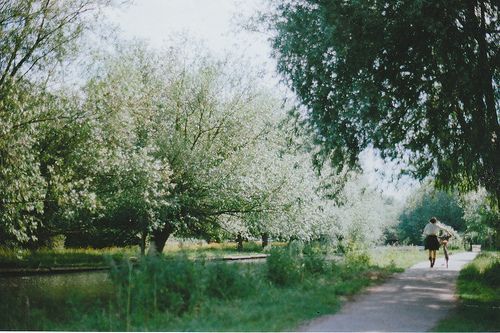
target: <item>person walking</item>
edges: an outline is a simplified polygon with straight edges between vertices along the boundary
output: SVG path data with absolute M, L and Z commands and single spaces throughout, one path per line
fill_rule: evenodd
M 438 239 L 438 234 L 440 230 L 446 231 L 437 221 L 436 217 L 432 217 L 429 222 L 425 227 L 423 231 L 423 235 L 425 236 L 424 245 L 425 250 L 429 250 L 429 259 L 431 268 L 434 266 L 436 258 L 436 253 L 440 247 L 440 243 Z

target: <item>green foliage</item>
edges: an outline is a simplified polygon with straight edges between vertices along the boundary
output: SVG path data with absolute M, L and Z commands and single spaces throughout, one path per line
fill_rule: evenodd
M 60 112 L 64 107 L 71 108 L 64 100 L 55 97 L 47 87 L 54 83 L 54 74 L 58 64 L 67 60 L 69 55 L 77 49 L 79 38 L 84 30 L 92 25 L 94 16 L 99 14 L 101 6 L 107 4 L 107 0 L 75 1 L 14 1 L 3 1 L 0 10 L 0 28 L 2 35 L 0 42 L 0 198 L 0 238 L 3 244 L 36 246 L 43 245 L 55 232 L 50 230 L 56 228 L 49 219 L 54 216 L 54 209 L 63 198 L 54 198 L 54 192 L 58 192 L 60 185 L 71 191 L 76 202 L 81 190 L 85 190 L 84 177 L 71 177 L 76 168 L 69 167 L 61 174 L 48 169 L 68 161 L 59 155 L 54 159 L 55 146 L 60 146 L 62 142 L 72 148 L 75 140 L 79 140 L 78 122 L 74 112 Z M 52 131 L 57 133 L 51 145 L 45 146 L 44 134 Z M 69 135 L 57 137 L 61 128 L 65 128 Z M 55 164 L 47 163 L 49 159 Z
M 304 243 L 300 241 L 292 241 L 288 246 L 279 248 L 273 247 L 267 260 L 267 278 L 278 286 L 287 286 L 297 284 L 305 279 L 315 275 L 321 275 L 335 270 L 335 264 L 331 262 L 326 262 L 326 248 L 319 243 L 313 242 Z
M 478 191 L 468 193 L 462 196 L 461 205 L 464 211 L 464 217 L 466 228 L 464 238 L 469 242 L 476 244 L 481 244 L 485 247 L 494 248 L 500 248 L 500 235 L 499 231 L 500 225 L 500 212 L 498 208 L 491 205 L 487 192 L 483 189 L 479 189 Z
M 245 275 L 241 268 L 238 264 L 216 263 L 207 266 L 206 280 L 206 292 L 208 296 L 221 299 L 229 299 L 245 297 L 253 293 L 256 286 L 257 280 L 248 275 Z
M 497 1 L 394 1 L 288 0 L 272 2 L 274 11 L 263 18 L 272 34 L 272 44 L 280 72 L 307 110 L 306 118 L 300 114 L 322 148 L 319 157 L 332 162 L 340 171 L 343 166 L 356 166 L 359 153 L 370 145 L 380 150 L 381 156 L 406 162 L 409 166 L 403 171 L 421 179 L 435 174 L 440 187 L 460 186 L 462 193 L 483 185 L 499 201 L 500 133 L 498 115 L 498 83 L 499 27 L 497 17 L 499 6 Z
M 303 252 L 303 258 L 304 270 L 312 274 L 321 274 L 326 272 L 329 268 L 329 264 L 326 262 L 325 257 L 326 254 L 325 247 L 319 244 L 315 243 L 310 243 L 304 247 Z
M 411 244 L 416 245 L 420 245 L 422 241 L 422 235 L 423 229 L 431 217 L 436 217 L 438 220 L 459 232 L 465 232 L 465 222 L 463 218 L 464 211 L 461 207 L 459 197 L 455 194 L 433 189 L 433 185 L 429 183 L 424 185 L 409 198 L 406 206 L 399 218 L 400 222 L 398 226 L 398 236 L 401 241 L 407 241 Z
M 367 251 L 365 250 L 360 250 L 362 249 L 357 250 L 353 249 L 348 251 L 345 256 L 345 260 L 348 267 L 355 268 L 368 266 L 370 263 L 370 257 Z
M 157 256 L 144 256 L 135 267 L 131 262 L 113 264 L 110 276 L 112 280 L 118 287 L 118 303 L 125 306 L 123 316 L 129 320 L 137 313 L 151 313 L 167 311 L 177 315 L 193 309 L 200 302 L 203 291 L 203 286 L 200 282 L 201 278 L 202 264 L 189 260 L 183 256 L 167 260 Z
M 292 285 L 302 281 L 303 277 L 303 263 L 300 257 L 301 253 L 297 251 L 294 251 L 293 247 L 289 246 L 283 248 L 274 248 L 270 251 L 270 255 L 267 259 L 267 276 L 269 280 L 276 284 L 281 286 Z

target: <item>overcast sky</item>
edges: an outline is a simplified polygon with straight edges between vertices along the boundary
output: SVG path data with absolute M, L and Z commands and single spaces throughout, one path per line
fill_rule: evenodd
M 196 39 L 204 41 L 212 53 L 221 55 L 231 52 L 246 58 L 257 68 L 267 73 L 267 80 L 276 76 L 274 71 L 275 65 L 270 56 L 271 50 L 264 34 L 247 31 L 240 26 L 259 10 L 263 8 L 264 0 L 136 0 L 126 5 L 115 7 L 107 11 L 107 18 L 119 27 L 123 36 L 129 38 L 138 38 L 148 41 L 151 46 L 160 48 L 168 43 L 168 38 L 180 33 L 186 33 Z
M 240 25 L 258 10 L 264 8 L 265 0 L 136 0 L 126 5 L 113 8 L 107 12 L 107 18 L 119 28 L 123 37 L 128 38 L 138 38 L 148 41 L 152 47 L 160 48 L 168 43 L 169 37 L 179 33 L 186 33 L 198 40 L 202 40 L 212 53 L 222 55 L 229 52 L 244 56 L 258 69 L 264 71 L 266 84 L 276 85 L 278 80 L 275 70 L 275 61 L 270 57 L 271 51 L 266 35 L 259 33 L 245 31 Z M 386 165 L 369 150 L 362 155 L 362 164 L 369 179 L 386 193 L 398 199 L 403 200 L 417 184 L 406 176 L 397 187 L 387 181 L 397 172 L 396 164 Z M 376 170 L 383 170 L 387 175 L 383 178 Z

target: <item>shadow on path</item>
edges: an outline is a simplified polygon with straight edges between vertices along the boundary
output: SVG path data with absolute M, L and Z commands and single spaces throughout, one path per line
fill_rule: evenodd
M 370 331 L 395 332 L 393 331 L 420 332 L 427 331 L 433 328 L 439 320 L 446 316 L 447 312 L 456 306 L 455 287 L 456 279 L 461 268 L 476 257 L 477 253 L 465 252 L 450 256 L 449 268 L 445 267 L 444 259 L 438 259 L 434 268 L 430 269 L 428 261 L 420 263 L 397 275 L 381 285 L 368 288 L 367 292 L 355 297 L 353 301 L 346 303 L 337 314 L 318 318 L 298 328 L 297 331 L 346 331 L 351 332 Z

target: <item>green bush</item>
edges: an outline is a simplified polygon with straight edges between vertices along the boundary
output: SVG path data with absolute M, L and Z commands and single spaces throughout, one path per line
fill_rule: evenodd
M 329 266 L 325 259 L 325 249 L 318 243 L 309 243 L 305 245 L 299 241 L 293 241 L 288 246 L 279 248 L 272 248 L 269 256 L 267 260 L 267 272 L 269 280 L 278 285 L 291 285 L 303 281 L 305 277 L 309 275 L 322 274 L 329 270 Z
M 328 266 L 325 260 L 325 252 L 323 248 L 318 244 L 309 244 L 304 247 L 303 252 L 303 256 L 304 268 L 306 272 L 314 274 L 321 274 L 327 272 Z
M 366 248 L 361 245 L 357 243 L 351 242 L 348 246 L 345 255 L 345 262 L 348 268 L 352 268 L 355 269 L 360 268 L 364 268 L 369 266 L 371 261 L 370 256 Z
M 291 245 L 281 248 L 272 248 L 267 259 L 267 275 L 269 280 L 274 283 L 281 286 L 292 285 L 302 281 L 303 277 L 303 264 L 301 256 L 301 249 L 296 245 Z
M 238 264 L 218 263 L 208 266 L 207 268 L 206 285 L 206 292 L 208 296 L 221 299 L 227 299 L 243 297 L 251 293 L 254 289 L 254 285 L 255 285 L 250 277 L 242 273 Z
M 203 284 L 200 283 L 204 264 L 192 261 L 183 256 L 172 259 L 167 259 L 155 256 L 142 257 L 135 267 L 129 261 L 124 265 L 113 265 L 111 272 L 111 278 L 119 287 L 119 303 L 126 306 L 127 316 L 136 312 L 141 313 L 164 311 L 174 314 L 180 314 L 192 309 L 201 301 L 203 293 Z

